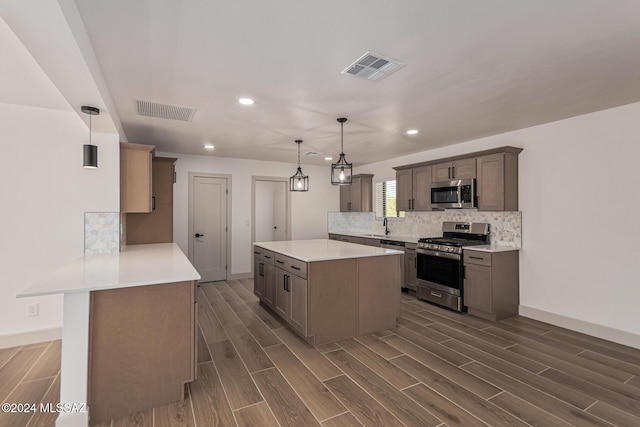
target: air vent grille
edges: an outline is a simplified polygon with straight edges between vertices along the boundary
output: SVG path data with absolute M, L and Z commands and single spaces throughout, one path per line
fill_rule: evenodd
M 196 111 L 196 108 L 157 103 L 146 101 L 136 100 L 136 108 L 138 115 L 157 118 L 185 121 L 192 121 Z
M 367 52 L 347 67 L 340 73 L 350 75 L 372 81 L 379 81 L 406 65 L 407 64 L 376 53 L 371 52 Z

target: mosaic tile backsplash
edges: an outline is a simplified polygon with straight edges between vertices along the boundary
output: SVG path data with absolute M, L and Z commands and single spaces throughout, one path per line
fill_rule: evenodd
M 480 212 L 474 209 L 449 209 L 444 211 L 422 212 L 407 212 L 404 219 L 390 219 L 389 224 L 390 234 L 416 236 L 416 240 L 420 237 L 431 237 L 442 236 L 442 222 L 447 221 L 484 222 L 490 224 L 490 244 L 522 247 L 522 215 L 520 211 L 495 212 Z M 334 233 L 379 234 L 384 233 L 383 220 L 375 218 L 375 213 L 360 213 L 328 212 L 328 233 Z
M 111 254 L 119 252 L 120 244 L 120 214 L 117 212 L 85 212 L 84 229 L 84 238 L 85 254 Z

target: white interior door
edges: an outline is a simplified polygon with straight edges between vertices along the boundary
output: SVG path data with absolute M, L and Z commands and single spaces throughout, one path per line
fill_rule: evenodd
M 279 185 L 277 190 L 274 195 L 274 241 L 282 241 L 287 240 L 288 233 L 287 232 L 287 214 L 286 183 L 278 183 Z
M 192 261 L 201 276 L 201 282 L 211 281 L 226 280 L 227 274 L 227 179 L 199 176 L 193 176 L 193 210 L 192 215 L 193 233 L 191 237 L 193 241 L 193 254 Z

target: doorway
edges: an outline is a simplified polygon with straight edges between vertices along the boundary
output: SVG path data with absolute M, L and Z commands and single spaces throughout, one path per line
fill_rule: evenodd
M 289 178 L 269 177 L 253 177 L 252 180 L 252 242 L 279 241 L 286 240 L 290 240 L 291 236 L 290 205 L 290 197 L 288 189 L 289 182 Z
M 225 175 L 189 173 L 189 258 L 201 276 L 201 282 L 226 280 L 227 276 L 229 260 L 228 260 L 230 209 L 229 197 L 230 177 Z

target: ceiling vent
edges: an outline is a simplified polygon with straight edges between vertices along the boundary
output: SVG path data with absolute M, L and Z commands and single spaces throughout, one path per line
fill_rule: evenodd
M 195 108 L 179 106 L 136 100 L 136 108 L 138 115 L 159 118 L 191 122 L 196 112 Z
M 340 73 L 359 77 L 371 81 L 379 81 L 406 65 L 406 63 L 381 55 L 371 52 L 367 52 L 346 68 Z

